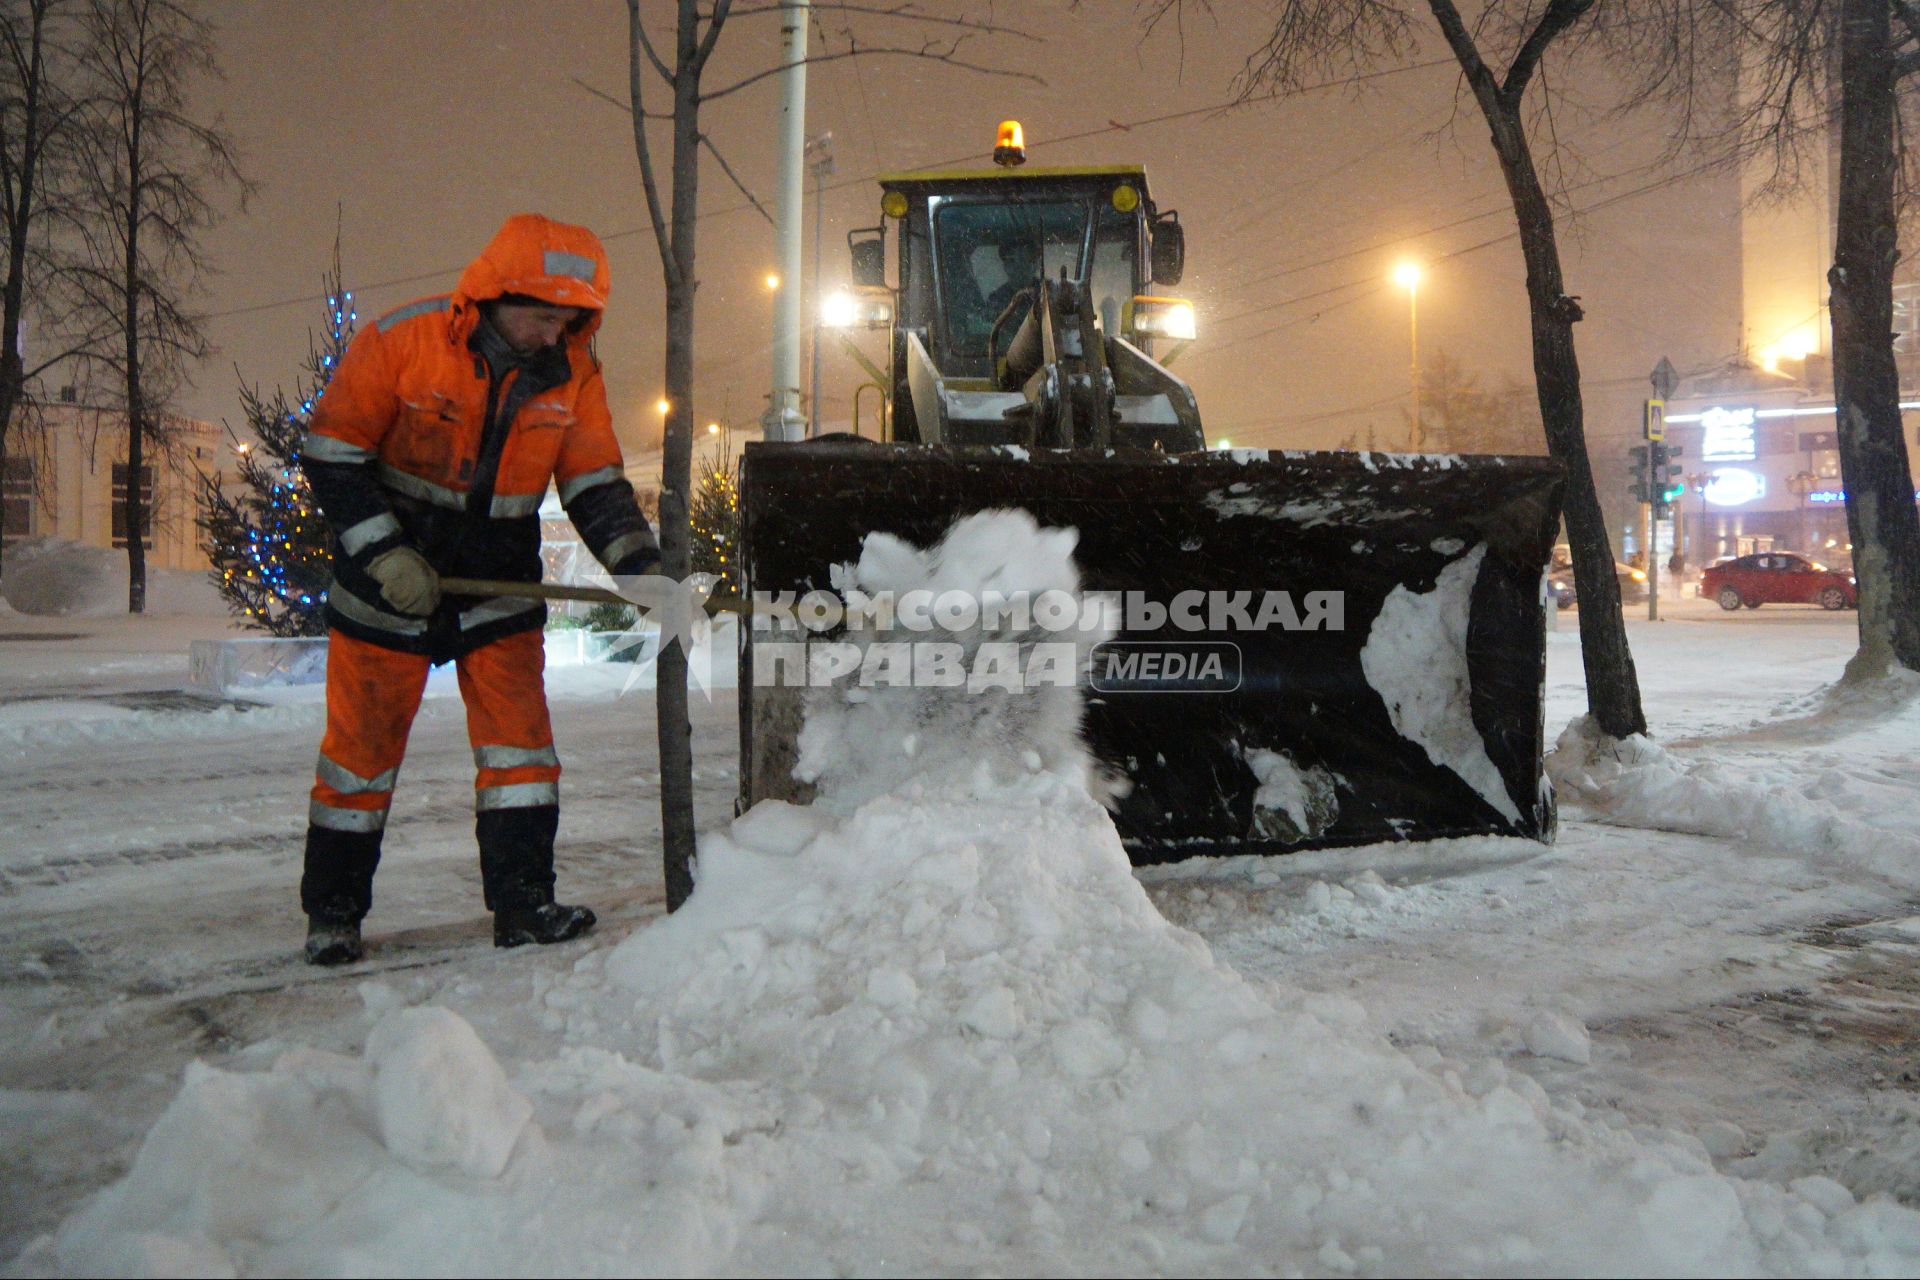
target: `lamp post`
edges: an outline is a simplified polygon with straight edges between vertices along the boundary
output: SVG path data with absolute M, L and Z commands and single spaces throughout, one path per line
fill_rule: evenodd
M 805 134 L 807 49 L 810 21 L 809 0 L 784 0 L 779 4 L 781 39 L 781 101 L 777 145 L 778 167 L 775 208 L 775 242 L 780 282 L 775 291 L 769 406 L 761 420 L 764 440 L 797 441 L 805 435 L 805 419 L 796 402 L 800 389 L 803 175 Z
M 1409 301 L 1410 377 L 1412 412 L 1409 440 L 1409 451 L 1419 452 L 1423 444 L 1423 430 L 1421 416 L 1421 396 L 1417 338 L 1417 292 L 1424 271 L 1416 261 L 1406 260 L 1396 266 L 1392 277 L 1394 282 L 1407 290 Z
M 820 345 L 822 298 L 820 287 L 824 181 L 836 171 L 831 149 L 833 134 L 828 130 L 808 140 L 804 148 L 809 177 L 813 180 L 815 201 L 812 292 L 811 359 L 808 437 L 817 437 L 820 432 L 822 355 Z

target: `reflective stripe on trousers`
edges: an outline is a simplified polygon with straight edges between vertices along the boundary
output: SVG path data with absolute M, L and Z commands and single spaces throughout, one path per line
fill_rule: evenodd
M 375 645 L 335 630 L 329 636 L 327 675 L 327 721 L 308 813 L 312 825 L 345 831 L 382 831 L 396 780 L 429 671 L 429 659 Z M 544 640 L 541 631 L 527 631 L 484 645 L 457 660 L 458 683 L 466 706 L 469 739 L 475 762 L 476 811 L 557 804 L 559 769 L 544 692 Z
M 555 752 L 543 681 L 545 651 L 542 631 L 521 632 L 483 646 L 458 662 L 458 678 L 467 709 L 469 735 L 476 767 L 476 811 L 558 804 L 560 765 Z

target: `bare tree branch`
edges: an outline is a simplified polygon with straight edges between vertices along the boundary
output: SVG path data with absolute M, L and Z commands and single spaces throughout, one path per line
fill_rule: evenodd
M 1515 56 L 1502 87 L 1502 94 L 1515 103 L 1522 97 L 1546 49 L 1557 37 L 1570 28 L 1591 9 L 1595 0 L 1551 0 L 1546 11 Z
M 731 11 L 732 0 L 717 0 L 715 7 L 707 18 L 707 27 L 699 42 L 689 65 L 696 77 L 702 73 Z
M 630 104 L 588 83 L 576 74 L 568 78 L 585 92 L 626 114 L 631 112 Z M 644 118 L 651 121 L 671 121 L 671 113 L 652 112 L 641 112 Z
M 774 224 L 774 218 L 739 177 L 713 143 L 709 135 L 703 132 L 700 136 L 700 141 L 720 166 L 726 175 L 741 193 L 770 225 Z
M 1485 113 L 1491 114 L 1501 108 L 1501 91 L 1493 73 L 1484 61 L 1472 36 L 1467 30 L 1451 0 L 1429 0 L 1429 6 L 1438 25 L 1462 70 L 1463 75 Z
M 641 20 L 634 5 L 630 4 L 629 9 L 631 33 L 638 39 L 635 41 L 644 52 L 647 59 L 666 84 L 671 87 L 675 82 L 674 74 L 659 57 Z
M 1920 40 L 1920 10 L 1907 0 L 1889 0 L 1894 15 L 1899 18 L 1905 30 L 1904 38 L 1910 40 Z
M 646 56 L 659 65 L 646 36 L 638 0 L 627 0 L 630 32 L 629 83 L 633 136 L 651 223 L 663 268 L 670 287 L 678 285 L 676 269 L 644 124 L 646 116 L 643 105 L 642 86 L 641 47 L 646 46 Z

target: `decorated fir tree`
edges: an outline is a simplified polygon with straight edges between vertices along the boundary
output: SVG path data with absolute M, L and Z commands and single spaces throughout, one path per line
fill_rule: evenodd
M 691 565 L 693 571 L 712 574 L 720 580 L 714 587 L 714 596 L 738 596 L 741 590 L 739 490 L 737 472 L 730 458 L 723 461 L 704 460 L 694 493 L 689 514 L 692 538 Z
M 241 386 L 241 400 L 249 438 L 235 438 L 239 482 L 223 484 L 219 473 L 202 475 L 199 519 L 215 582 L 235 616 L 247 625 L 281 637 L 325 635 L 324 605 L 331 580 L 332 535 L 315 502 L 298 462 L 308 419 L 352 338 L 356 317 L 351 294 L 343 289 L 337 244 L 333 266 L 326 280 L 326 324 L 322 337 L 311 338 L 299 391 L 292 398 L 280 387 L 268 398 L 255 387 Z

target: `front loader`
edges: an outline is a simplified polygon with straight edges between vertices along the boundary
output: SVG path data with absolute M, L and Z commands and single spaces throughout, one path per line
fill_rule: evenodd
M 1119 634 L 1089 655 L 1083 728 L 1090 750 L 1121 783 L 1113 820 L 1135 862 L 1491 833 L 1551 839 L 1556 817 L 1543 772 L 1544 574 L 1559 518 L 1561 469 L 1547 458 L 1208 449 L 1196 395 L 1168 366 L 1195 334 L 1193 305 L 1165 294 L 1183 275 L 1184 228 L 1153 202 L 1141 167 L 1018 168 L 1018 127 L 1003 124 L 998 169 L 882 176 L 882 226 L 851 236 L 855 290 L 835 311 L 890 334 L 886 366 L 871 365 L 884 400 L 880 437 L 749 444 L 741 478 L 744 578 L 755 601 L 828 590 L 874 532 L 930 546 L 958 519 L 980 511 L 1023 508 L 1043 526 L 1075 528 L 1082 589 L 1115 602 Z M 810 797 L 793 773 L 807 690 L 755 682 L 755 647 L 793 638 L 757 608 L 741 655 L 742 803 Z

